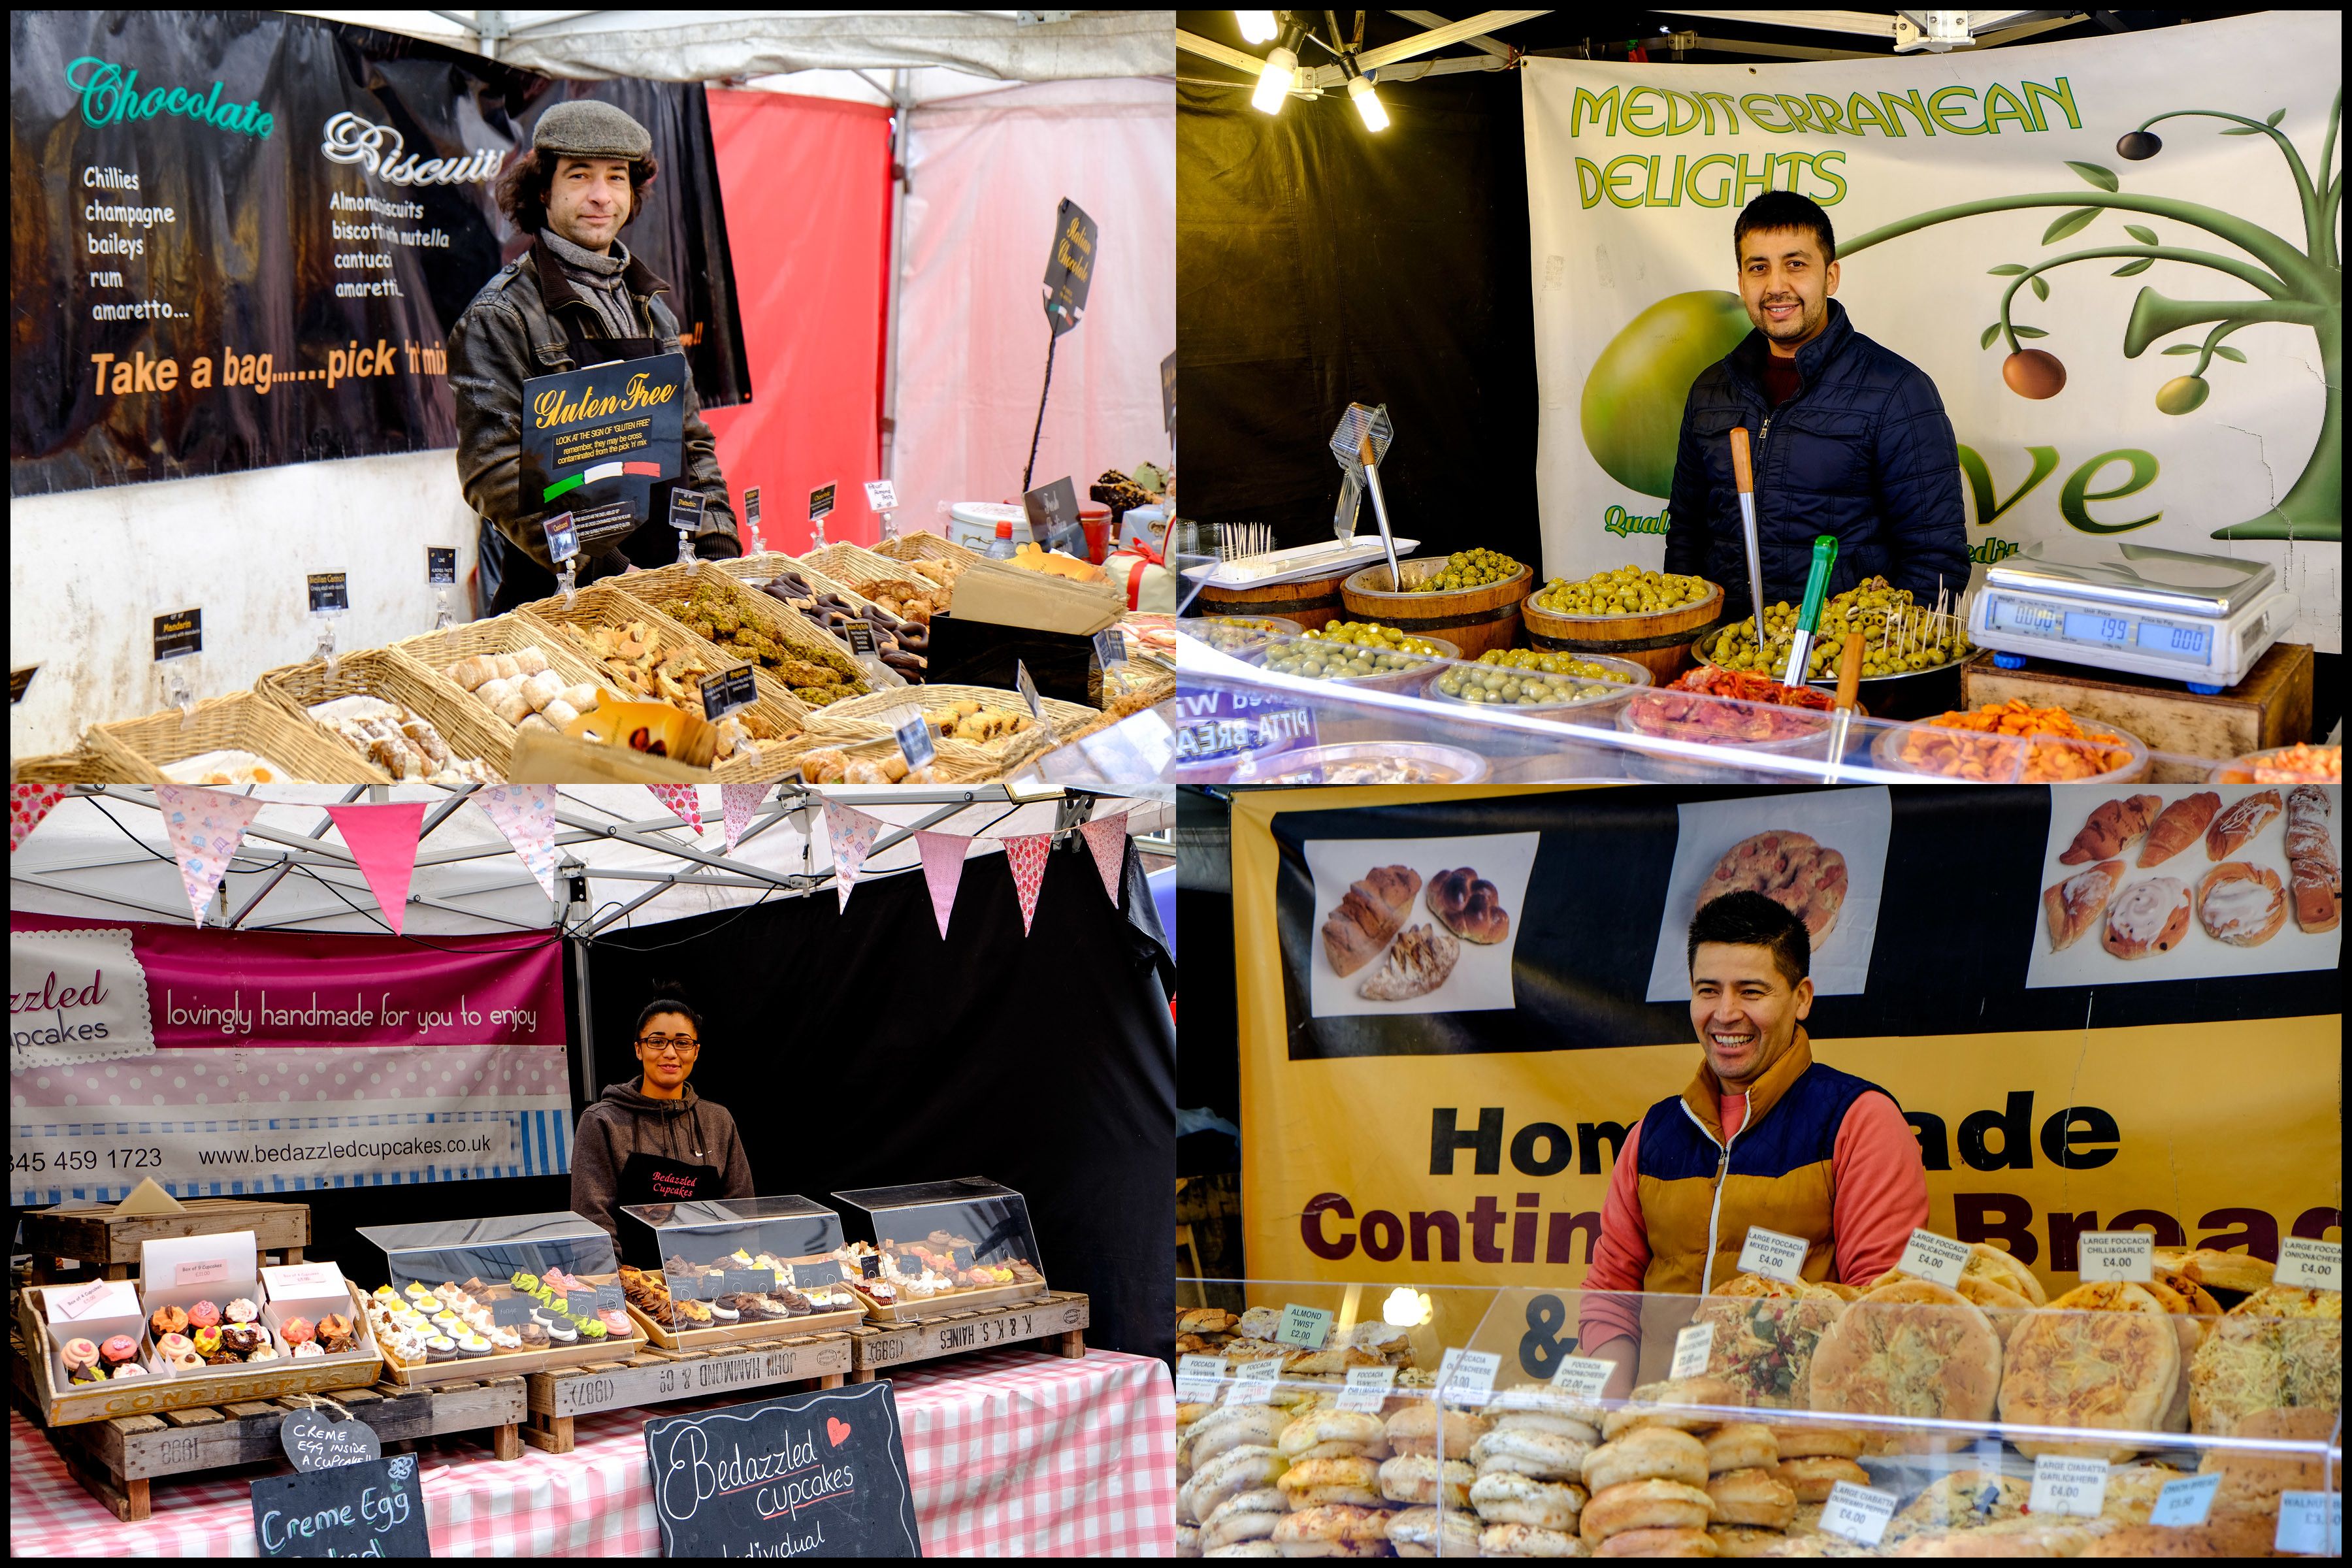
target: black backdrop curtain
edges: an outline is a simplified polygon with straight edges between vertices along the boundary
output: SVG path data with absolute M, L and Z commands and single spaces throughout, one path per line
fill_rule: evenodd
M 656 978 L 678 983 L 708 1020 L 694 1087 L 735 1116 L 760 1194 L 798 1193 L 824 1203 L 832 1192 L 980 1174 L 1024 1194 L 1049 1283 L 1091 1296 L 1091 1345 L 1163 1355 L 1172 1314 L 1174 1030 L 1161 974 L 1167 961 L 1139 859 L 1129 854 L 1120 915 L 1112 912 L 1092 859 L 1076 836 L 1049 857 L 1032 932 L 1024 939 L 1006 858 L 992 854 L 968 862 L 944 944 L 919 873 L 859 883 L 845 914 L 832 893 L 646 927 L 593 944 L 588 964 L 598 1088 L 636 1077 L 632 1029 Z
M 1382 479 L 1395 527 L 1430 554 L 1482 544 L 1540 564 L 1534 476 L 1537 416 L 1520 84 L 1515 72 L 1480 72 L 1402 83 L 1382 93 L 1391 126 L 1369 134 L 1343 94 L 1290 103 L 1274 119 L 1251 109 L 1246 88 L 1180 83 L 1178 130 L 1179 388 L 1189 518 L 1272 522 L 1279 545 L 1328 540 L 1340 479 L 1328 439 L 1348 403 L 1388 404 L 1398 435 Z M 1368 497 L 1359 529 L 1375 530 Z

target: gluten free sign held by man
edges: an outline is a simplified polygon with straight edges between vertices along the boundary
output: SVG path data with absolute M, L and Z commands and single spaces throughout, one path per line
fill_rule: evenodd
M 507 547 L 493 614 L 556 592 L 541 520 L 572 502 L 525 493 L 525 382 L 599 363 L 682 354 L 677 321 L 662 297 L 669 289 L 619 238 L 641 211 L 657 171 L 646 129 L 614 105 L 577 99 L 553 105 L 539 118 L 530 151 L 514 161 L 498 183 L 499 204 L 520 231 L 535 236 L 530 248 L 487 283 L 449 332 L 449 376 L 458 423 L 457 468 L 466 499 L 499 533 Z M 643 520 L 581 530 L 581 583 L 671 563 L 677 552 L 667 500 L 673 488 L 700 492 L 705 501 L 692 547 L 700 559 L 726 559 L 741 554 L 724 479 L 689 380 L 684 384 L 679 473 L 655 485 Z M 632 378 L 623 364 L 604 394 L 622 395 Z

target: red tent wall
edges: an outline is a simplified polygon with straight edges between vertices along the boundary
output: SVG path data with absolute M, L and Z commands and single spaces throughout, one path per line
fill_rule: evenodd
M 782 93 L 713 90 L 707 94 L 753 388 L 751 403 L 707 415 L 740 521 L 743 489 L 761 487 L 762 536 L 768 549 L 800 552 L 811 542 L 805 510 L 809 490 L 829 481 L 841 487 L 826 538 L 870 543 L 878 538 L 878 522 L 866 507 L 861 484 L 879 475 L 880 368 L 884 348 L 890 206 L 888 109 Z

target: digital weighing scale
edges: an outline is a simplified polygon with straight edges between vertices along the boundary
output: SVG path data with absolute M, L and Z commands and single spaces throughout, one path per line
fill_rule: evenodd
M 2292 627 L 2299 608 L 2295 595 L 2277 586 L 2273 568 L 2266 563 L 2118 542 L 2035 542 L 1990 568 L 1969 615 L 1969 636 L 2006 670 L 2022 668 L 2026 655 L 2182 681 L 2194 692 L 2210 696 L 2241 681 L 2268 648 Z

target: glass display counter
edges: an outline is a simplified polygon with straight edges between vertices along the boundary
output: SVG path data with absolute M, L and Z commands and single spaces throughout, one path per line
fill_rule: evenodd
M 795 1194 L 778 1196 L 625 1206 L 620 1209 L 622 1247 L 630 1261 L 619 1270 L 629 1310 L 652 1342 L 666 1348 L 688 1348 L 734 1340 L 837 1328 L 863 1319 L 864 1306 L 846 1286 L 842 1221 L 834 1210 Z
M 534 1371 L 601 1360 L 627 1359 L 643 1342 L 626 1310 L 612 1237 L 602 1227 L 576 1214 L 558 1213 L 359 1228 L 358 1235 L 375 1251 L 385 1282 L 367 1300 L 368 1321 L 385 1354 L 387 1374 L 399 1383 L 425 1383 Z
M 844 1250 L 852 1289 L 865 1298 L 869 1315 L 887 1321 L 924 1316 L 937 1311 L 995 1306 L 1041 1296 L 1047 1290 L 1024 1195 L 982 1177 L 957 1180 L 835 1193 L 854 1226 L 865 1233 Z

